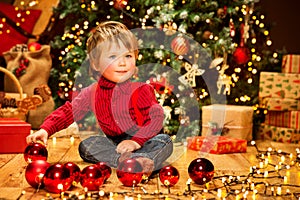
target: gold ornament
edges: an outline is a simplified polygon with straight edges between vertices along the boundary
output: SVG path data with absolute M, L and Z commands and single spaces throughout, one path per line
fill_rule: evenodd
M 196 76 L 198 76 L 202 75 L 205 71 L 204 69 L 199 69 L 197 64 L 190 65 L 189 63 L 185 63 L 185 66 L 184 66 L 187 72 L 183 75 L 179 77 L 179 79 L 181 82 L 185 84 L 186 82 L 190 84 L 192 88 L 196 86 L 196 79 L 195 81 Z
M 166 24 L 164 24 L 164 28 L 162 29 L 166 32 L 164 33 L 169 36 L 175 34 L 177 29 L 177 24 L 173 22 L 170 21 Z
M 190 45 L 188 40 L 182 36 L 178 35 L 180 36 L 175 37 L 172 41 L 171 43 L 171 47 L 174 53 L 178 55 L 183 55 L 187 54 L 188 50 L 189 52 L 189 47 Z

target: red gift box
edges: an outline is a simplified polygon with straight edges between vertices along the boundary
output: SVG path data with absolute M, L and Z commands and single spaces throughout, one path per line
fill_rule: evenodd
M 283 127 L 297 129 L 299 130 L 300 128 L 300 111 L 268 111 L 268 112 L 265 116 L 265 122 L 263 123 L 270 125 L 279 127 Z
M 300 73 L 300 55 L 294 54 L 287 54 L 282 57 L 282 72 L 285 73 Z
M 246 152 L 247 148 L 247 140 L 235 138 L 231 138 L 224 136 L 215 136 L 211 135 L 213 136 L 196 136 L 188 138 L 187 139 L 187 147 L 190 149 L 199 151 L 203 152 L 207 152 L 213 154 L 220 154 L 235 153 L 239 153 Z
M 20 120 L 16 118 L 0 118 L 0 153 L 23 153 L 27 145 L 26 141 L 26 137 L 30 134 L 31 129 L 31 125 L 28 123 L 24 121 Z

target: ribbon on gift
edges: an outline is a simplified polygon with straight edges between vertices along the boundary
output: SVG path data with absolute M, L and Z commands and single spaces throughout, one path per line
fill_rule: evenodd
M 252 128 L 252 126 L 224 126 L 221 128 L 216 129 L 219 131 L 222 131 L 224 135 L 226 132 L 226 134 L 232 129 L 241 129 Z M 208 125 L 203 125 L 203 127 L 210 128 L 210 126 Z M 217 132 L 213 135 L 218 135 Z
M 233 128 L 241 128 L 241 129 L 245 127 L 237 126 L 229 126 L 226 124 L 233 122 L 231 121 L 226 123 L 225 122 L 224 126 L 219 128 L 218 123 L 216 122 L 208 122 L 208 124 L 207 125 L 203 125 L 204 127 L 208 127 L 211 131 L 211 135 L 219 135 L 224 136 L 228 134 L 230 129 Z

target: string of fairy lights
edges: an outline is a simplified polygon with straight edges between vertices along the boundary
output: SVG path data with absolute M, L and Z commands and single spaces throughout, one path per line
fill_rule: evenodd
M 257 16 L 253 15 L 253 6 L 249 10 L 249 5 L 242 5 L 242 7 L 235 7 L 236 12 L 241 11 L 245 17 L 240 17 L 238 21 L 243 21 L 248 20 L 248 24 L 251 19 L 251 24 L 259 27 L 263 32 L 266 37 L 266 45 L 271 47 L 272 41 L 268 30 L 266 30 L 263 20 L 266 19 L 264 15 Z M 74 43 L 68 46 L 63 50 L 61 52 L 60 60 L 62 60 L 66 55 L 69 52 L 75 47 L 75 45 L 81 46 L 82 44 L 79 36 L 85 35 L 85 31 L 90 30 L 91 26 L 95 26 L 87 21 L 85 21 L 83 27 L 79 26 L 79 24 L 75 24 L 71 29 L 75 34 L 69 33 L 71 32 L 66 33 L 62 36 L 62 40 L 69 39 L 73 39 Z M 247 70 L 253 75 L 249 76 L 247 82 L 251 85 L 253 82 L 253 78 L 258 72 L 256 65 L 258 65 L 261 60 L 261 56 L 257 52 L 256 48 L 251 48 L 251 60 L 247 62 Z M 110 6 L 115 6 L 117 3 L 119 10 L 121 7 L 122 11 L 118 18 L 123 19 L 125 14 L 128 15 L 133 16 L 137 9 L 130 6 L 126 0 L 112 1 L 106 0 Z M 234 73 L 231 76 L 231 87 L 234 87 L 236 82 L 240 80 L 238 75 L 243 69 L 238 66 L 234 69 Z M 67 84 L 64 82 L 60 82 L 59 85 L 60 87 L 64 88 L 64 95 L 68 96 L 69 95 L 68 91 L 73 89 L 73 83 L 70 79 Z M 92 1 L 87 3 L 83 2 L 81 5 L 81 8 L 87 10 L 94 10 L 97 6 L 96 2 Z M 179 25 L 173 22 L 169 21 L 162 25 L 166 29 L 179 30 Z M 246 102 L 252 99 L 246 94 L 242 94 L 234 100 L 237 102 Z M 147 13 L 145 16 L 140 19 L 142 28 L 146 28 L 147 21 L 152 19 Z M 255 33 L 251 32 L 249 38 L 254 46 L 257 42 Z M 203 89 L 199 95 L 198 93 L 198 98 L 202 99 L 208 96 L 208 92 Z M 152 10 L 161 10 L 163 6 L 158 6 L 160 5 L 149 8 L 146 13 L 155 12 Z M 213 40 L 216 42 L 221 39 L 218 35 L 213 35 L 211 32 L 208 39 Z M 201 44 L 203 48 L 209 48 L 210 46 L 205 42 Z M 173 0 L 170 0 L 168 6 L 171 8 L 173 4 Z M 236 48 L 239 44 L 233 43 L 231 48 Z M 272 55 L 276 59 L 278 56 L 277 52 Z M 139 60 L 143 59 L 143 55 L 139 55 Z M 70 69 L 66 69 L 66 74 L 70 73 Z M 107 19 L 111 19 L 111 16 L 107 14 Z M 207 19 L 206 22 L 211 23 L 211 19 Z M 182 5 L 186 3 L 186 1 L 182 1 Z M 73 62 L 77 62 L 76 58 Z M 64 67 L 64 64 L 61 65 Z
M 31 8 L 35 6 L 40 2 L 38 1 L 30 1 L 27 3 L 24 2 L 26 1 L 20 1 L 20 5 L 16 6 L 15 7 L 16 14 L 17 20 L 16 19 L 15 24 L 18 28 L 19 27 L 24 23 L 25 23 L 26 17 L 26 15 L 30 15 L 31 14 L 30 9 Z M 0 35 L 3 34 L 10 34 L 11 32 L 11 28 L 6 25 L 7 19 L 4 17 L 2 17 L 0 21 Z
M 214 176 L 211 181 L 201 185 L 197 185 L 189 178 L 186 182 L 186 187 L 180 192 L 173 192 L 171 187 L 166 185 L 162 187 L 159 179 L 159 175 L 155 176 L 147 182 L 142 183 L 121 191 L 105 191 L 105 187 L 100 186 L 99 191 L 88 191 L 83 188 L 82 191 L 65 191 L 58 194 L 53 194 L 47 193 L 44 199 L 47 200 L 61 199 L 65 200 L 86 199 L 93 200 L 104 199 L 115 200 L 120 199 L 131 200 L 136 199 L 140 200 L 145 199 L 163 199 L 167 200 L 178 199 L 207 199 L 224 200 L 229 198 L 238 200 L 242 199 L 246 199 L 277 198 L 300 199 L 299 185 L 300 177 L 300 149 L 295 147 L 295 152 L 291 153 L 269 147 L 267 150 L 260 150 L 257 146 L 255 141 L 251 141 L 251 145 L 256 148 L 255 164 L 251 166 L 248 173 L 241 173 L 238 175 L 233 172 L 231 174 L 215 169 Z M 156 190 L 152 191 L 148 191 L 147 186 L 150 182 L 157 185 Z M 21 199 L 27 193 L 23 190 L 17 199 Z M 37 189 L 36 193 L 41 191 Z
M 271 46 L 272 42 L 269 31 L 266 28 L 264 22 L 265 17 L 262 13 L 260 16 L 256 16 L 253 11 L 255 6 L 249 0 L 248 4 L 243 4 L 245 5 L 235 7 L 235 12 L 241 12 L 243 16 L 239 17 L 239 21 L 245 23 L 246 28 L 244 32 L 245 37 L 244 38 L 245 41 L 250 40 L 254 46 L 257 42 L 256 34 L 254 33 L 253 28 L 250 30 L 249 25 L 258 27 L 265 36 L 266 40 L 265 42 L 267 46 Z M 95 25 L 86 20 L 81 24 L 75 24 L 60 37 L 62 41 L 68 40 L 72 42 L 67 45 L 60 53 L 59 60 L 63 61 L 68 53 L 72 52 L 76 46 L 82 46 L 82 43 L 87 34 Z M 239 73 L 246 69 L 251 74 L 247 78 L 248 84 L 253 84 L 253 76 L 257 75 L 258 71 L 257 67 L 262 59 L 255 47 L 250 48 L 251 55 L 251 59 L 246 63 L 247 69 L 236 66 L 234 69 L 234 73 L 230 75 L 229 79 L 230 81 L 230 87 L 234 87 L 239 80 Z M 59 88 L 64 92 L 59 96 L 62 98 L 68 98 L 71 91 L 75 90 L 73 78 L 68 76 L 74 70 L 67 66 L 67 62 L 61 62 L 61 67 L 65 69 L 65 74 L 61 74 L 58 84 Z M 137 9 L 129 4 L 127 0 L 104 0 L 111 6 L 120 10 L 119 18 L 123 19 L 125 14 L 126 15 L 133 17 Z M 156 5 L 149 8 L 144 16 L 139 19 L 141 28 L 146 28 L 147 21 L 151 20 L 151 13 L 162 10 L 166 6 L 170 11 L 174 6 L 173 0 L 170 0 L 168 4 L 164 5 Z M 168 13 L 168 20 L 162 24 L 156 24 L 156 26 L 162 26 L 166 32 L 169 31 L 180 31 L 184 33 L 186 31 L 180 24 L 176 24 Z M 82 1 L 81 5 L 81 9 L 88 11 L 97 10 L 97 3 L 94 1 Z M 38 1 L 30 1 L 26 4 L 25 1 L 21 1 L 20 6 L 16 6 L 16 9 L 25 10 L 35 6 L 40 2 Z M 209 41 L 214 41 L 215 43 L 220 42 L 223 38 L 214 33 L 209 32 L 207 36 Z M 237 102 L 248 102 L 252 100 L 247 94 L 239 94 L 241 95 L 234 100 Z M 199 100 L 204 99 L 209 96 L 209 92 L 203 89 L 197 93 L 197 97 Z M 204 42 L 200 45 L 204 48 L 210 48 L 209 42 Z M 240 45 L 235 43 L 232 43 L 229 52 Z M 1 29 L 4 25 L 6 19 L 2 19 L 0 26 L 0 32 L 1 34 Z M 81 64 L 78 59 L 74 58 L 71 62 Z M 211 19 L 208 18 L 205 20 L 207 24 L 213 23 Z M 162 62 L 167 62 L 164 64 L 170 64 L 171 61 L 167 59 L 166 60 L 162 59 Z M 275 51 L 273 55 L 274 60 L 279 56 Z M 142 61 L 143 55 L 139 55 L 138 59 Z M 182 57 L 179 56 L 179 61 L 183 62 Z M 186 4 L 186 0 L 182 0 L 181 3 Z M 199 20 L 199 16 L 195 16 L 195 20 Z M 107 19 L 111 19 L 111 17 L 108 13 Z M 84 87 L 79 83 L 78 88 Z M 220 70 L 221 66 L 217 66 L 217 69 Z M 235 31 L 232 29 L 231 34 Z M 16 23 L 20 25 L 20 21 Z

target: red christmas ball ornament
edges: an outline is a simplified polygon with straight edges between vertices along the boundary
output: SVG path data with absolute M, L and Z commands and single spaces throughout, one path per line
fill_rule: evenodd
M 31 42 L 28 44 L 28 48 L 30 52 L 34 52 L 39 50 L 43 47 L 42 46 L 40 43 L 36 42 Z
M 138 184 L 142 181 L 143 173 L 143 169 L 141 165 L 137 160 L 133 159 L 127 159 L 119 163 L 119 164 L 116 171 L 119 181 L 125 186 L 131 187 Z
M 179 180 L 180 176 L 179 172 L 175 167 L 171 166 L 166 166 L 162 168 L 159 173 L 159 178 L 162 184 L 164 184 L 166 186 L 174 186 Z
M 188 40 L 182 36 L 176 36 L 171 42 L 171 48 L 175 54 L 180 55 L 184 55 L 189 51 L 189 47 L 190 45 Z
M 234 52 L 233 55 L 234 60 L 237 64 L 241 65 L 247 63 L 250 59 L 250 52 L 248 48 L 244 46 L 239 46 L 241 47 L 237 47 Z
M 85 167 L 81 172 L 80 178 L 80 182 L 83 187 L 88 189 L 88 191 L 97 191 L 99 190 L 99 186 L 100 188 L 104 182 L 104 177 L 101 172 L 101 171 L 98 167 L 94 165 L 92 165 Z
M 106 162 L 99 162 L 95 164 L 100 170 L 102 174 L 102 176 L 104 177 L 104 181 L 105 183 L 110 176 L 111 176 L 112 170 L 110 166 L 108 166 Z
M 214 165 L 208 159 L 202 158 L 196 158 L 198 159 L 194 159 L 190 164 L 188 168 L 188 173 L 190 177 L 195 183 L 200 185 L 204 184 L 208 182 L 213 178 L 214 174 Z
M 68 169 L 69 169 L 71 178 L 72 178 L 72 182 L 75 181 L 73 182 L 79 183 L 80 181 L 80 173 L 81 171 L 79 166 L 72 162 L 68 162 L 63 165 Z
M 47 169 L 51 166 L 47 161 L 43 160 L 35 160 L 37 161 L 33 161 L 27 165 L 25 172 L 25 178 L 29 185 L 30 185 L 35 188 L 42 188 L 44 187 L 43 180 L 44 175 Z
M 24 157 L 25 161 L 29 163 L 36 160 L 44 160 L 46 161 L 48 156 L 48 152 L 46 148 L 46 146 L 41 143 L 31 143 L 25 148 L 24 153 Z
M 71 187 L 72 183 L 72 179 L 70 174 L 70 170 L 67 168 L 62 164 L 57 163 L 52 165 L 46 170 L 43 180 L 45 187 L 46 190 L 52 193 L 60 193 L 67 190 Z
M 126 0 L 114 0 L 113 3 L 114 3 L 113 6 L 115 9 L 120 10 L 124 9 L 128 3 L 128 1 Z

